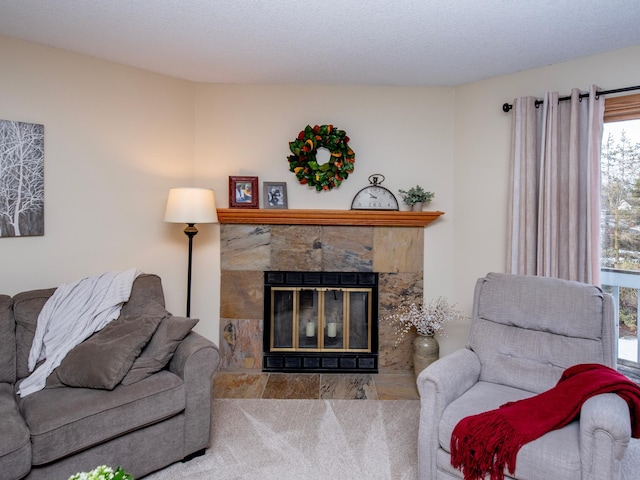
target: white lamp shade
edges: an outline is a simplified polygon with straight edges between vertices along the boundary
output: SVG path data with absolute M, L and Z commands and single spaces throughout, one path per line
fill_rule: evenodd
M 213 190 L 201 188 L 172 188 L 169 192 L 165 213 L 164 221 L 174 223 L 217 223 L 218 219 Z

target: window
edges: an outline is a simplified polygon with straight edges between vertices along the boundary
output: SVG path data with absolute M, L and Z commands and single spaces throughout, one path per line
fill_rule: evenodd
M 618 345 L 618 356 L 621 361 L 636 364 L 640 361 L 640 353 L 638 349 L 638 293 L 640 289 L 640 94 L 605 99 L 604 127 L 602 143 L 601 174 L 602 181 L 601 250 L 602 283 L 605 289 L 612 293 L 618 303 L 619 316 L 618 323 L 619 336 Z

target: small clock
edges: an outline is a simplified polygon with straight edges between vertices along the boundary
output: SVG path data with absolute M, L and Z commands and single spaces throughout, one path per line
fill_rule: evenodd
M 354 196 L 351 207 L 352 210 L 399 210 L 399 205 L 397 200 L 391 191 L 379 184 L 384 181 L 385 177 L 380 174 L 374 174 L 368 177 L 370 185 L 363 188 Z

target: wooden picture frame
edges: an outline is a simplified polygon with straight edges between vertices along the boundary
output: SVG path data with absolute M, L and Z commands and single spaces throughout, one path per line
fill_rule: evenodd
M 287 188 L 286 182 L 263 182 L 263 206 L 267 209 L 288 209 Z
M 229 204 L 230 208 L 259 208 L 259 202 L 258 177 L 250 176 L 229 176 Z

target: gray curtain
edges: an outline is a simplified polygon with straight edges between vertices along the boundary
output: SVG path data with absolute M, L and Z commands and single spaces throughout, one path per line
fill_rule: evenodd
M 515 99 L 513 104 L 511 168 L 511 186 L 509 194 L 509 207 L 507 269 L 511 274 L 538 275 L 561 278 L 599 285 L 600 277 L 600 156 L 604 106 L 604 99 L 596 95 L 597 87 L 591 86 L 588 98 L 579 99 L 579 89 L 572 89 L 570 101 L 558 101 L 558 92 L 545 93 L 543 104 L 536 107 L 534 96 Z

